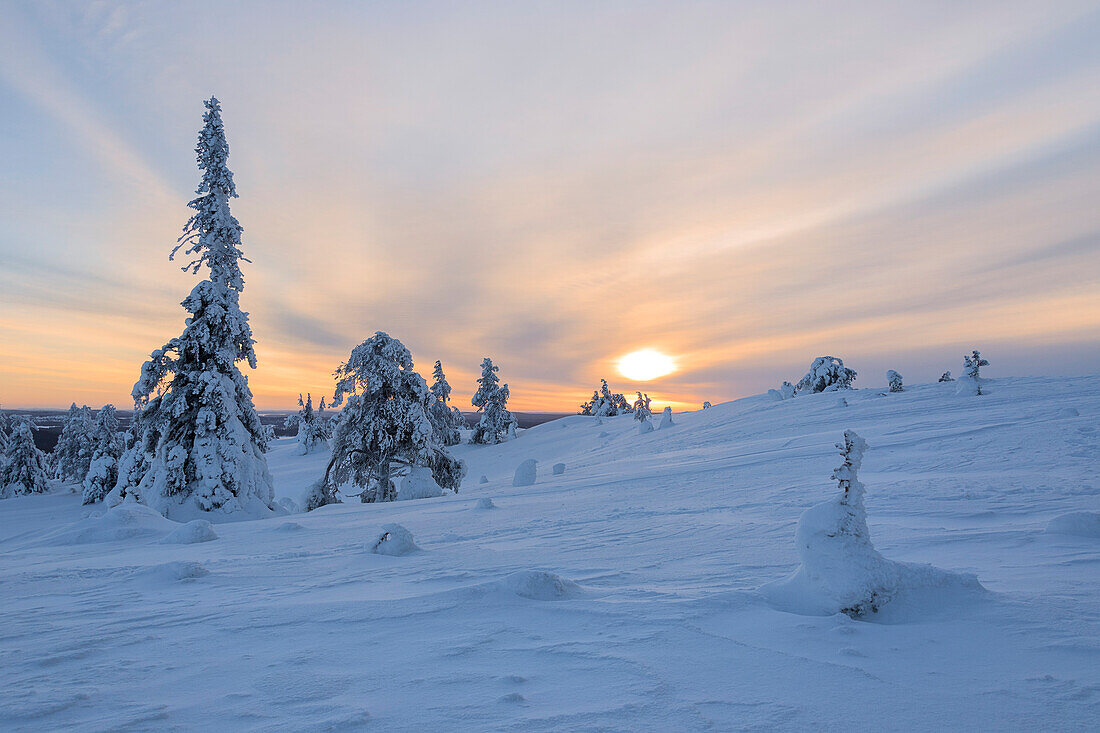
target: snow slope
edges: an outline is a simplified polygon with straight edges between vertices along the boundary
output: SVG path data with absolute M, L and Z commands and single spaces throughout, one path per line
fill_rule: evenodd
M 953 384 L 923 385 L 885 396 L 874 390 L 808 395 L 780 402 L 762 395 L 675 416 L 675 425 L 641 436 L 632 418 L 569 417 L 535 427 L 503 446 L 457 446 L 470 468 L 459 495 L 382 505 L 343 504 L 307 514 L 189 529 L 131 509 L 127 516 L 100 517 L 66 493 L 0 501 L 0 675 L 0 729 L 450 730 L 1051 730 L 1097 730 L 1100 721 L 1100 539 L 1090 531 L 1046 531 L 1048 527 L 1089 528 L 1100 505 L 1100 378 L 991 380 L 983 397 L 956 397 Z M 845 428 L 855 429 L 871 444 L 861 470 L 873 546 L 888 559 L 977 575 L 978 584 L 921 587 L 900 595 L 867 620 L 789 613 L 772 606 L 758 588 L 789 576 L 800 562 L 793 534 L 801 512 L 834 496 L 835 444 Z M 286 439 L 268 455 L 278 494 L 297 501 L 327 461 L 327 453 L 299 457 Z M 414 544 L 395 556 L 372 551 L 391 524 L 410 530 Z M 527 458 L 539 462 L 534 486 L 512 487 L 515 469 Z M 207 541 L 161 542 L 171 533 L 184 538 L 215 535 Z

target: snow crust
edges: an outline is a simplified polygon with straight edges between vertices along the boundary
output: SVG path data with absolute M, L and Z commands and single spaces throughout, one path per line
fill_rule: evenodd
M 0 500 L 0 595 L 4 600 L 0 730 L 42 730 L 1032 730 L 1093 731 L 1099 722 L 1100 541 L 1060 531 L 1066 517 L 1098 513 L 1100 377 L 987 379 L 980 398 L 956 400 L 953 384 L 906 384 L 904 392 L 876 398 L 883 388 L 844 391 L 849 406 L 840 410 L 836 393 L 804 394 L 787 401 L 760 395 L 675 415 L 676 428 L 640 436 L 633 418 L 572 416 L 532 428 L 505 444 L 454 446 L 470 470 L 455 496 L 367 505 L 353 499 L 307 513 L 214 525 L 218 540 L 178 546 L 160 541 L 185 526 L 125 502 L 107 512 L 65 489 Z M 872 445 L 862 466 L 869 545 L 848 547 L 836 575 L 829 572 L 842 556 L 825 546 L 801 585 L 786 583 L 805 563 L 797 536 L 828 545 L 820 533 L 844 520 L 829 473 L 838 464 L 834 445 L 848 427 Z M 331 457 L 325 450 L 301 457 L 294 439 L 281 439 L 265 454 L 277 497 L 299 500 Z M 894 595 L 879 611 L 853 619 L 838 609 L 869 577 Z M 563 476 L 547 471 L 534 486 L 512 488 L 509 479 L 524 459 L 569 466 Z M 386 531 L 405 554 L 385 555 L 370 550 Z M 1071 407 L 1080 417 L 1056 418 Z

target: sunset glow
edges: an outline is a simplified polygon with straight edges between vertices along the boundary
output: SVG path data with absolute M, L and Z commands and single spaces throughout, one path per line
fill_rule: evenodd
M 675 363 L 672 358 L 653 349 L 644 349 L 624 355 L 618 362 L 618 368 L 621 375 L 632 381 L 645 382 L 670 374 L 675 370 Z
M 860 372 L 860 386 L 879 385 L 904 354 L 908 381 L 932 381 L 976 346 L 1012 374 L 1080 374 L 1100 361 L 1100 44 L 1100 17 L 1085 4 L 1033 4 L 806 7 L 793 17 L 783 6 L 612 6 L 576 4 L 560 11 L 519 3 L 468 15 L 449 5 L 330 3 L 321 12 L 303 4 L 219 3 L 216 29 L 185 4 L 9 3 L 0 26 L 0 156 L 5 168 L 0 203 L 0 403 L 12 407 L 113 402 L 125 408 L 142 362 L 183 327 L 182 300 L 198 280 L 168 261 L 198 179 L 193 152 L 203 99 L 216 93 L 223 105 L 245 254 L 243 304 L 257 341 L 258 369 L 244 369 L 260 409 L 293 408 L 299 391 L 331 391 L 333 369 L 365 338 L 382 329 L 406 342 L 422 372 L 440 358 L 465 410 L 483 357 L 492 356 L 518 410 L 571 410 L 606 379 L 655 380 L 671 400 L 693 405 L 756 393 L 800 377 L 817 354 L 837 354 Z M 674 371 L 664 362 L 617 364 L 640 344 L 657 344 L 678 358 Z M 291 34 L 296 53 L 277 53 Z

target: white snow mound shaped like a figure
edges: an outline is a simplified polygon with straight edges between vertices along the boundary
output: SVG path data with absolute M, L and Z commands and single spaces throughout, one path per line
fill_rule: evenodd
M 531 486 L 536 483 L 537 465 L 536 459 L 525 459 L 517 468 L 514 474 L 512 486 L 517 487 Z
M 431 498 L 439 497 L 453 492 L 444 489 L 437 484 L 429 467 L 421 466 L 412 466 L 406 475 L 401 479 L 396 497 L 398 501 Z
M 834 471 L 833 477 L 840 483 L 841 495 L 805 511 L 797 524 L 796 537 L 801 565 L 790 577 L 764 586 L 759 590 L 772 606 L 779 610 L 806 615 L 826 615 L 844 613 L 854 618 L 865 617 L 876 613 L 907 590 L 932 587 L 981 588 L 974 576 L 951 573 L 931 566 L 890 561 L 877 552 L 871 543 L 863 501 L 864 487 L 858 480 L 858 472 L 867 443 L 851 430 L 845 431 L 843 443 L 837 445 L 845 462 Z
M 400 524 L 388 524 L 383 526 L 381 533 L 372 547 L 372 551 L 376 554 L 394 556 L 401 556 L 416 552 L 420 548 L 415 544 L 412 533 Z
M 61 529 L 46 537 L 46 542 L 51 545 L 87 544 L 127 540 L 167 534 L 181 526 L 167 519 L 153 509 L 133 501 L 129 501 L 115 507 L 100 515 L 88 517 Z
M 215 540 L 219 538 L 214 530 L 213 525 L 208 521 L 199 519 L 191 521 L 177 528 L 160 541 L 164 544 L 193 544 Z
M 659 428 L 663 430 L 674 425 L 672 411 L 670 406 L 666 406 L 663 412 Z
M 572 581 L 550 572 L 534 570 L 527 570 L 514 573 L 506 577 L 502 582 L 504 588 L 521 597 L 533 600 L 546 601 L 563 600 L 581 595 L 582 591 L 581 587 Z

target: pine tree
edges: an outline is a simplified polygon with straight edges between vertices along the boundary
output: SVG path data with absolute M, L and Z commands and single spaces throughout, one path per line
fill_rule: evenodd
M 205 102 L 204 124 L 196 148 L 198 166 L 203 173 L 196 197 L 188 204 L 194 211 L 169 259 L 181 251 L 194 258 L 182 269 L 195 273 L 208 267 L 208 279 L 199 282 L 181 304 L 189 314 L 183 334 L 153 352 L 134 388 L 135 416 L 143 430 L 121 463 L 120 477 L 112 502 L 130 494 L 166 515 L 215 510 L 263 515 L 273 510 L 273 485 L 265 460 L 266 442 L 246 378 L 236 366 L 240 360 L 257 367 L 248 315 L 240 310 L 239 297 L 245 283 L 240 269 L 242 228 L 230 211 L 229 201 L 237 196 L 232 174 L 226 163 L 229 153 L 217 98 Z
M 0 498 L 35 493 L 46 493 L 49 487 L 45 458 L 34 442 L 31 421 L 21 415 L 13 419 L 12 426 L 4 461 L 0 467 Z
M 516 424 L 514 416 L 506 409 L 510 393 L 507 383 L 501 387 L 496 373 L 499 369 L 487 356 L 482 362 L 482 376 L 478 379 L 479 387 L 471 401 L 481 414 L 479 421 L 471 437 L 471 443 L 482 444 L 495 444 L 503 442 L 515 435 Z
M 799 381 L 795 387 L 796 394 L 809 393 L 815 393 L 845 389 L 852 389 L 852 383 L 857 375 L 855 371 L 844 366 L 843 361 L 837 357 L 829 356 L 816 357 L 811 366 L 809 372 Z
M 114 406 L 109 404 L 103 406 L 97 414 L 91 437 L 92 455 L 89 468 L 83 482 L 83 504 L 91 504 L 102 500 L 117 483 L 119 459 L 122 455 L 123 445 L 119 435 L 119 422 Z
M 888 370 L 887 377 L 889 387 L 889 391 L 893 393 L 904 391 L 903 384 L 903 379 L 901 375 L 894 370 Z
M 296 436 L 300 447 L 299 454 L 306 455 L 319 449 L 328 447 L 328 439 L 332 436 L 327 420 L 323 414 L 325 406 L 324 396 L 320 400 L 319 410 L 315 413 L 310 392 L 305 394 L 305 399 L 300 392 L 298 402 L 300 409 L 296 415 L 289 416 L 285 424 L 289 427 L 297 426 Z
M 52 454 L 52 464 L 54 477 L 60 480 L 72 483 L 82 482 L 89 469 L 93 451 L 92 440 L 94 421 L 91 409 L 86 405 L 79 408 L 73 402 L 70 407 L 59 438 Z
M 988 361 L 982 358 L 979 351 L 973 350 L 971 356 L 964 356 L 964 365 L 967 378 L 972 381 L 975 394 L 979 396 L 983 394 L 981 384 L 980 367 L 989 365 Z
M 640 391 L 636 393 L 638 399 L 633 403 L 634 420 L 645 423 L 651 415 L 650 404 L 651 406 L 651 400 L 646 393 L 644 396 Z
M 400 341 L 383 332 L 377 333 L 352 350 L 348 360 L 335 371 L 337 383 L 332 405 L 345 403 L 334 433 L 332 457 L 321 480 L 314 485 L 307 503 L 307 510 L 339 501 L 338 487 L 349 481 L 362 489 L 361 500 L 366 503 L 394 500 L 396 496 L 395 475 L 416 466 L 429 468 L 436 483 L 443 488 L 457 489 L 466 471 L 465 464 L 454 457 L 436 440 L 428 414 L 431 398 L 426 382 L 415 370 L 410 352 Z
M 461 435 L 460 430 L 464 422 L 456 408 L 452 408 L 448 403 L 452 389 L 447 380 L 442 368 L 441 361 L 437 360 L 434 365 L 433 376 L 433 382 L 430 388 L 431 401 L 429 416 L 438 441 L 445 446 L 456 445 L 461 442 Z

